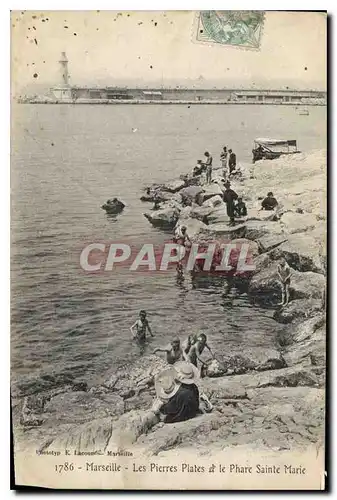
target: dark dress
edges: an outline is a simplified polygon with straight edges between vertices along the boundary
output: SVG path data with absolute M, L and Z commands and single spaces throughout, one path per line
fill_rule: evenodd
M 234 190 L 230 189 L 226 189 L 226 190 L 223 195 L 223 199 L 226 204 L 227 208 L 227 214 L 230 218 L 231 220 L 234 219 L 234 202 L 238 197 L 237 193 Z
M 185 385 L 186 384 L 181 384 L 180 388 L 174 396 L 166 403 L 161 407 L 160 412 L 165 415 L 164 423 L 173 423 L 187 420 L 196 416 L 199 409 L 199 390 L 195 384 Z
M 274 209 L 278 204 L 277 200 L 273 197 L 266 197 L 262 202 L 262 208 L 265 210 L 274 210 Z
M 231 174 L 234 169 L 235 171 L 236 165 L 236 154 L 232 152 L 229 157 L 229 171 Z

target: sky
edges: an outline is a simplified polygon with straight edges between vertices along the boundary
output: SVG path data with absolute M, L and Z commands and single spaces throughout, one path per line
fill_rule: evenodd
M 253 50 L 214 44 L 196 43 L 197 13 L 192 11 L 132 11 L 128 12 L 100 11 L 14 11 L 11 15 L 11 59 L 12 93 L 16 94 L 28 89 L 32 91 L 58 84 L 62 82 L 59 61 L 62 51 L 66 52 L 69 62 L 70 83 L 74 85 L 123 85 L 148 87 L 155 86 L 177 86 L 204 88 L 285 88 L 326 90 L 326 17 L 324 13 L 314 12 L 266 12 L 260 49 Z

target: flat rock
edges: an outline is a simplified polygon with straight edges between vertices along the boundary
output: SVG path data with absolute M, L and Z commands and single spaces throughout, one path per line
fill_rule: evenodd
M 101 418 L 79 425 L 72 427 L 71 432 L 62 433 L 50 442 L 50 440 L 45 443 L 40 449 L 47 451 L 49 449 L 62 451 L 65 455 L 65 450 L 75 450 L 78 452 L 94 451 L 103 453 L 107 446 L 113 429 L 113 419 L 109 417 L 105 418 Z
M 299 322 L 303 320 L 314 316 L 322 311 L 322 304 L 320 300 L 314 299 L 299 299 L 290 302 L 287 306 L 275 311 L 273 318 L 280 323 L 284 323 Z
M 151 212 L 144 213 L 144 215 L 154 227 L 157 227 L 163 229 L 173 229 L 177 222 L 179 217 L 180 211 L 177 207 L 167 206 L 165 208 Z
M 251 208 L 248 210 L 247 221 L 271 221 L 278 220 L 278 216 L 276 211 L 269 211 L 261 210 L 257 208 Z
M 118 395 L 110 394 L 105 394 L 100 397 L 94 395 L 87 392 L 79 391 L 75 392 L 70 392 L 59 394 L 51 399 L 45 406 L 44 412 L 48 414 L 48 417 L 57 419 L 57 421 L 70 423 L 79 422 L 84 422 L 98 418 L 104 418 L 108 416 L 121 415 L 124 411 L 124 405 L 123 401 Z
M 287 241 L 287 236 L 283 233 L 278 234 L 274 234 L 270 233 L 272 234 L 267 234 L 261 237 L 256 240 L 262 253 L 269 252 L 269 251 L 274 249 L 281 245 L 283 243 Z
M 162 189 L 163 191 L 167 191 L 171 193 L 175 193 L 185 187 L 185 181 L 181 179 L 176 179 L 164 184 L 163 183 Z
M 291 234 L 297 233 L 301 233 L 313 229 L 319 224 L 317 216 L 315 214 L 305 213 L 299 213 L 290 211 L 283 214 L 281 218 L 281 224 L 286 232 L 288 232 Z
M 246 233 L 245 237 L 252 240 L 257 240 L 269 235 L 273 236 L 284 235 L 284 232 L 279 222 L 268 221 L 260 220 L 247 220 L 245 224 L 246 224 Z
M 245 237 L 246 228 L 245 224 L 239 224 L 234 226 L 230 226 L 227 224 L 220 223 L 218 224 L 210 224 L 206 226 L 205 233 L 212 237 L 217 238 L 222 237 L 220 238 L 226 241 L 230 241 L 234 239 L 243 238 Z
M 155 431 L 144 435 L 143 435 L 138 439 L 137 443 L 146 449 L 149 455 L 158 455 L 160 452 L 171 449 L 182 444 L 185 446 L 191 445 L 195 442 L 196 438 L 200 438 L 200 436 L 207 436 L 211 432 L 223 426 L 226 419 L 217 412 L 211 412 L 213 413 L 199 415 L 192 419 L 186 421 L 173 424 L 167 424 L 153 430 Z

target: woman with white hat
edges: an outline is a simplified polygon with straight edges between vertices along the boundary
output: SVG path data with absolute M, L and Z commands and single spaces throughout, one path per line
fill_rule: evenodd
M 184 367 L 184 371 L 178 366 L 179 372 L 173 367 L 162 372 L 155 378 L 155 387 L 158 400 L 153 403 L 152 411 L 160 416 L 161 420 L 166 423 L 173 423 L 187 420 L 196 416 L 199 409 L 199 392 L 195 384 L 196 374 L 193 367 L 191 372 L 188 368 Z M 187 366 L 187 363 L 179 362 L 175 365 L 182 363 Z

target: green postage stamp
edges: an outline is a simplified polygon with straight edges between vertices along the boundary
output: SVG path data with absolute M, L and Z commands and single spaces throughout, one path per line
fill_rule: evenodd
M 245 48 L 258 49 L 260 48 L 264 19 L 264 11 L 237 11 L 229 10 L 227 11 L 202 11 L 198 13 L 197 22 L 196 41 L 203 43 L 214 43 L 227 46 L 233 46 Z

